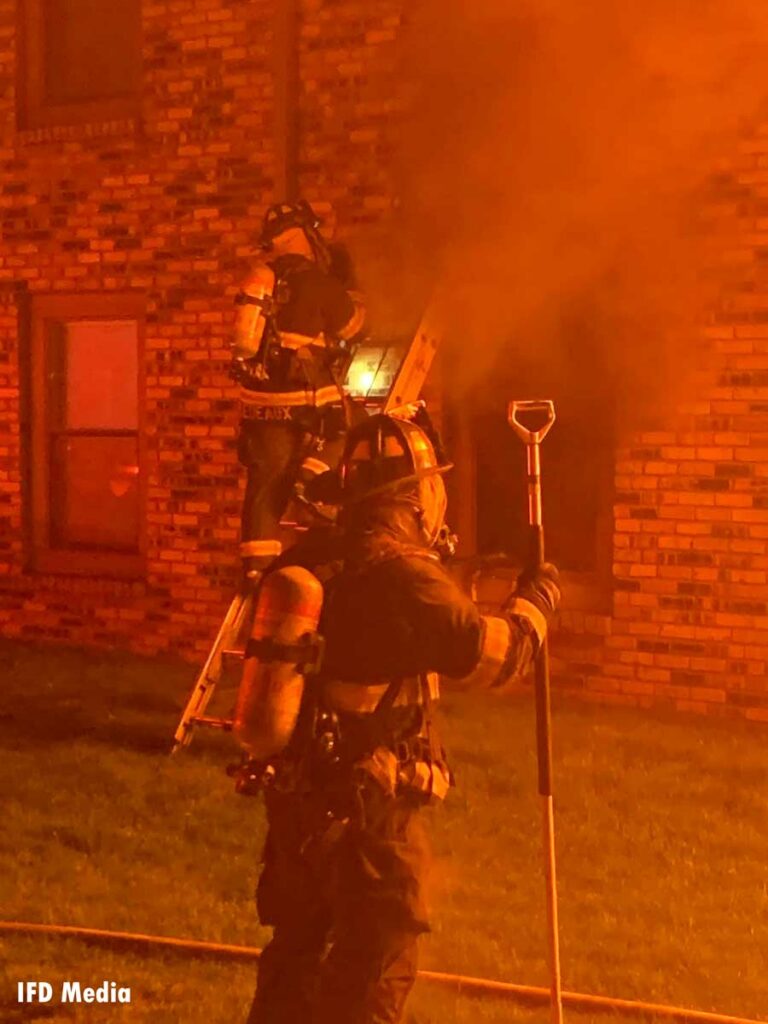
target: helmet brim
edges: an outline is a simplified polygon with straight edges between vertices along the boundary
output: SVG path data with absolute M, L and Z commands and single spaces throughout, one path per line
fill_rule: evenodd
M 352 493 L 346 494 L 341 489 L 340 504 L 345 507 L 356 505 L 385 494 L 395 494 L 399 491 L 409 489 L 427 477 L 446 473 L 454 467 L 453 462 L 435 466 L 422 471 L 384 483 L 372 488 L 364 490 L 361 494 L 356 495 Z

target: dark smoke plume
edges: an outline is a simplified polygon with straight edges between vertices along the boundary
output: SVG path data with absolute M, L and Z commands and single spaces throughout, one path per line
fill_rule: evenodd
M 718 301 L 708 270 L 730 227 L 704 221 L 708 185 L 720 159 L 738 154 L 739 136 L 757 125 L 768 91 L 768 4 L 763 0 L 478 0 L 415 0 L 405 8 L 403 74 L 406 114 L 398 165 L 402 203 L 401 287 L 386 286 L 396 296 L 423 294 L 439 276 L 459 362 L 457 378 L 468 384 L 482 380 L 496 364 L 515 361 L 547 384 L 559 374 L 568 386 L 610 391 L 626 409 L 656 404 L 694 361 L 697 328 Z

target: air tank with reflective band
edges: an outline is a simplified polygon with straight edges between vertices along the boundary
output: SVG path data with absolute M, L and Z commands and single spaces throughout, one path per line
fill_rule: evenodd
M 298 566 L 289 566 L 267 574 L 261 583 L 257 599 L 251 636 L 254 641 L 272 641 L 275 647 L 270 657 L 252 656 L 245 658 L 235 711 L 234 728 L 235 737 L 253 759 L 266 760 L 282 752 L 288 744 L 297 722 L 305 683 L 302 667 L 288 650 L 281 652 L 280 647 L 291 647 L 316 634 L 323 603 L 323 586 L 310 571 Z
M 256 357 L 259 352 L 267 320 L 266 314 L 275 289 L 275 273 L 265 262 L 255 265 L 242 287 L 237 300 L 237 312 L 232 350 L 234 358 L 244 360 Z

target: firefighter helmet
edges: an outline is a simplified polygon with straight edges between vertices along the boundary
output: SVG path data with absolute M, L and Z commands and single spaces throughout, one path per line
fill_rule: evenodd
M 386 496 L 402 497 L 412 502 L 419 512 L 423 534 L 430 546 L 438 541 L 444 526 L 447 500 L 442 474 L 451 468 L 451 464 L 439 459 L 433 443 L 425 430 L 412 421 L 381 414 L 368 418 L 353 428 L 348 435 L 340 467 L 342 504 L 348 507 Z
M 263 246 L 268 246 L 272 243 L 273 239 L 288 229 L 297 227 L 305 230 L 309 237 L 317 232 L 321 222 L 306 199 L 293 202 L 283 202 L 274 204 L 267 209 L 263 220 L 259 243 Z

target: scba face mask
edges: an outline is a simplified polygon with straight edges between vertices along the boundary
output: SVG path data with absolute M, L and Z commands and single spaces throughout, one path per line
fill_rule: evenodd
M 445 518 L 447 511 L 447 496 L 444 481 L 441 475 L 436 472 L 424 477 L 418 483 L 418 502 L 420 510 L 421 528 L 426 543 L 431 547 L 436 546 L 445 530 Z

